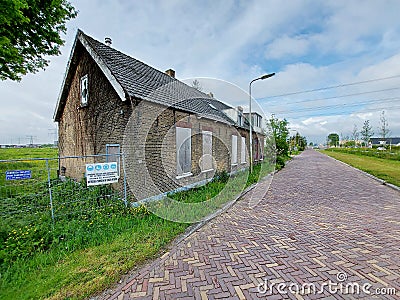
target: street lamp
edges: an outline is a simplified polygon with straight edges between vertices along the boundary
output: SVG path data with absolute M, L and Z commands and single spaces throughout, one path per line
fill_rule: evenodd
M 269 73 L 271 74 L 266 74 L 262 76 L 252 80 L 249 84 L 249 117 L 250 137 L 250 173 L 254 172 L 253 171 L 253 152 L 252 154 L 253 149 L 252 133 L 252 107 L 251 103 L 252 103 L 251 91 L 251 87 L 252 83 L 258 80 L 263 80 L 271 77 L 275 75 L 275 73 Z

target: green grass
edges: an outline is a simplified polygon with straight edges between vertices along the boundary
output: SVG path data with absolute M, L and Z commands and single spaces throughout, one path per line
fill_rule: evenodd
M 380 158 L 369 156 L 357 154 L 352 154 L 340 151 L 326 150 L 322 152 L 332 157 L 337 159 L 377 177 L 397 186 L 400 186 L 400 161 L 397 160 Z
M 0 160 L 14 159 L 33 158 L 56 158 L 58 154 L 58 150 L 59 149 L 55 148 L 45 147 L 47 148 L 16 148 L 0 149 Z
M 119 228 L 119 232 L 114 232 L 108 239 L 100 238 L 97 245 L 90 246 L 71 252 L 56 249 L 52 251 L 38 253 L 29 260 L 19 260 L 2 275 L 0 298 L 5 299 L 38 299 L 42 298 L 61 299 L 82 299 L 113 284 L 125 273 L 134 267 L 142 264 L 148 259 L 153 257 L 175 237 L 184 231 L 187 225 L 167 221 L 150 214 L 142 217 L 119 220 L 113 220 L 102 230 L 106 231 L 111 228 L 115 231 Z M 99 233 L 91 232 L 94 237 L 99 237 Z
M 31 176 L 29 188 L 25 191 L 33 194 L 38 192 L 42 189 L 42 185 L 37 186 L 38 182 L 41 182 L 47 179 L 47 167 L 50 169 L 51 178 L 56 178 L 58 163 L 57 159 L 49 160 L 49 164 L 46 167 L 46 161 L 42 160 L 32 160 L 32 158 L 56 158 L 58 153 L 57 148 L 11 148 L 9 149 L 0 149 L 0 160 L 19 160 L 14 162 L 0 162 L 0 198 L 7 197 L 11 194 L 14 194 L 21 189 L 21 182 L 18 180 L 6 181 L 5 173 L 9 170 L 31 170 Z M 29 185 L 25 184 L 23 185 L 26 187 Z
M 56 223 L 52 222 L 48 205 L 48 197 L 45 192 L 41 193 L 23 190 L 22 193 L 12 194 L 8 193 L 6 197 L 1 196 L 1 211 L 5 214 L 0 223 L 0 299 L 83 299 L 112 285 L 125 273 L 135 267 L 141 266 L 148 260 L 160 254 L 171 241 L 189 226 L 185 223 L 168 221 L 150 212 L 144 205 L 126 208 L 116 193 L 107 186 L 86 188 L 84 184 L 71 181 L 62 182 L 52 178 L 54 203 L 56 210 Z M 206 203 L 207 209 L 200 212 L 195 209 L 189 213 L 189 217 L 205 216 L 232 199 L 245 188 L 269 173 L 272 169 L 267 163 L 254 167 L 254 172 L 249 176 L 248 172 L 241 172 L 227 180 L 226 175 L 219 173 L 219 179 L 196 189 L 171 195 L 178 203 L 194 204 Z M 27 158 L 33 155 L 37 157 L 56 156 L 57 152 L 53 149 L 0 149 L 1 159 L 10 158 Z M 46 181 L 37 176 L 36 181 L 42 190 L 46 188 Z M 170 206 L 167 211 L 175 215 L 183 212 L 175 210 Z M 214 197 L 218 200 L 209 205 L 209 200 Z M 34 206 L 43 208 L 33 211 Z M 13 215 L 14 210 L 22 213 Z M 15 186 L 16 192 L 22 186 Z
M 191 223 L 199 221 L 221 208 L 228 202 L 234 199 L 235 195 L 239 194 L 247 187 L 256 182 L 274 169 L 267 163 L 254 165 L 253 173 L 249 176 L 249 171 L 241 171 L 230 177 L 226 174 L 219 174 L 220 178 L 211 182 L 205 186 L 188 191 L 170 195 L 160 201 L 152 202 L 147 205 L 148 209 L 157 215 L 167 219 L 179 222 Z
M 377 148 L 376 147 L 372 148 L 330 148 L 329 151 L 341 153 L 346 153 L 353 154 L 361 156 L 367 156 L 380 158 L 394 160 L 400 161 L 400 147 L 396 146 L 392 146 L 391 152 L 389 147 L 388 145 L 386 150 L 377 150 Z

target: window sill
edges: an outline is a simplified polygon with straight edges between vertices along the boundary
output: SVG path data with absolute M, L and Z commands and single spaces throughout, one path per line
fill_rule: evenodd
M 243 162 L 240 163 L 242 164 L 246 164 L 248 162 L 245 161 Z
M 235 163 L 233 164 L 230 165 L 232 166 L 237 166 L 239 164 Z
M 214 169 L 207 169 L 209 170 L 204 170 L 200 172 L 203 173 L 214 171 Z
M 181 175 L 176 176 L 176 179 L 179 179 L 187 177 L 194 175 L 190 172 L 191 173 L 185 173 Z

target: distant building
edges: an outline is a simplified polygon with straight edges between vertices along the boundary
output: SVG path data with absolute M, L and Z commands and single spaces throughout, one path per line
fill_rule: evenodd
M 371 140 L 372 145 L 400 145 L 400 137 L 391 137 L 383 139 L 384 138 L 377 137 L 373 137 L 369 139 Z

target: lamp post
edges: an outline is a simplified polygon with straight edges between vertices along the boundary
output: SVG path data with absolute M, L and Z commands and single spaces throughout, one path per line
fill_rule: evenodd
M 249 84 L 249 116 L 250 144 L 250 173 L 254 172 L 253 171 L 253 150 L 252 131 L 252 104 L 251 87 L 252 83 L 258 80 L 263 80 L 271 77 L 275 75 L 275 73 L 269 73 L 271 74 L 266 74 L 262 76 L 252 80 Z

